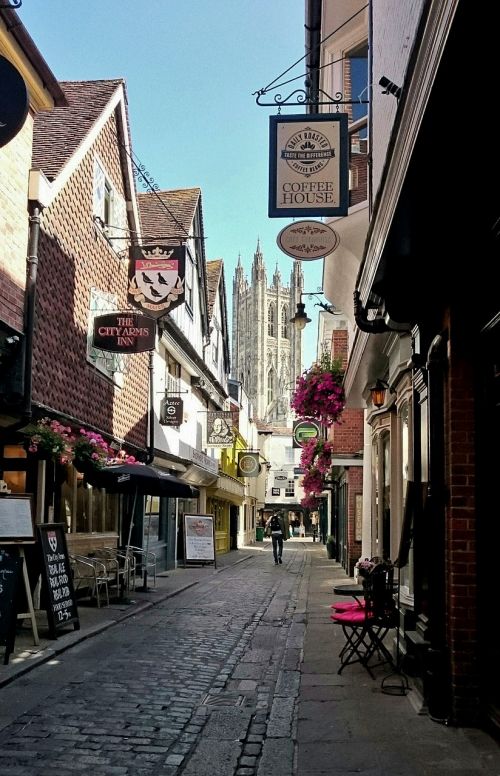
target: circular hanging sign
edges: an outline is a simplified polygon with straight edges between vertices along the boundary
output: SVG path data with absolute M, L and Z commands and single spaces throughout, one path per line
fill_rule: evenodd
M 319 439 L 321 433 L 319 424 L 312 420 L 300 420 L 294 421 L 293 430 L 293 447 L 303 447 L 308 442 L 313 439 Z
M 311 220 L 302 220 L 288 225 L 281 230 L 277 238 L 277 244 L 283 252 L 292 258 L 305 261 L 323 258 L 334 251 L 340 241 L 339 235 L 327 224 Z
M 0 55 L 0 147 L 5 146 L 20 131 L 24 124 L 27 116 L 29 103 L 26 85 L 18 70 L 4 57 Z

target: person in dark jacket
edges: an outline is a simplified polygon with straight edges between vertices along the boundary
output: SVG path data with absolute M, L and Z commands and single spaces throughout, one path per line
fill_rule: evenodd
M 283 512 L 274 512 L 266 523 L 266 534 L 272 538 L 273 555 L 275 564 L 277 565 L 282 563 L 283 542 L 287 540 L 289 535 L 289 530 L 288 521 Z

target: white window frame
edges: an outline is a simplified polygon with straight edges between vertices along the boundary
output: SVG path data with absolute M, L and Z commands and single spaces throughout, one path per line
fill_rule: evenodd
M 123 387 L 124 381 L 124 369 L 128 356 L 115 353 L 109 353 L 107 357 L 103 357 L 100 351 L 93 346 L 93 328 L 95 316 L 119 310 L 117 295 L 102 291 L 92 286 L 90 290 L 87 336 L 87 360 L 98 371 L 113 382 L 119 388 Z

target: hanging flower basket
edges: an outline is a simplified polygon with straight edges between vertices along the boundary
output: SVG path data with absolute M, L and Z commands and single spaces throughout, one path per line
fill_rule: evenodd
M 86 473 L 90 471 L 103 468 L 108 462 L 113 454 L 113 452 L 100 434 L 88 431 L 82 428 L 79 432 L 79 435 L 74 442 L 73 449 L 73 464 L 78 471 L 82 473 Z
M 332 443 L 326 440 L 322 440 L 312 439 L 303 446 L 300 462 L 301 466 L 306 469 L 312 467 L 318 469 L 321 473 L 326 474 L 330 469 L 332 465 L 333 447 Z
M 322 473 L 317 468 L 311 467 L 305 473 L 302 480 L 302 487 L 306 495 L 320 494 L 324 489 L 324 478 Z
M 303 507 L 312 511 L 318 511 L 320 504 L 320 499 L 312 494 L 308 494 L 303 497 L 300 503 Z
M 52 420 L 45 418 L 28 427 L 25 432 L 26 437 L 25 446 L 28 453 L 40 459 L 51 460 L 57 463 L 65 465 L 71 462 L 73 457 L 73 450 L 72 446 L 74 439 L 71 428 L 64 426 L 56 420 Z
M 343 374 L 340 361 L 331 359 L 328 355 L 324 354 L 319 362 L 314 364 L 297 379 L 296 387 L 291 400 L 291 406 L 297 415 L 306 419 L 316 419 L 326 425 L 330 425 L 339 421 L 345 405 L 345 394 L 342 386 Z

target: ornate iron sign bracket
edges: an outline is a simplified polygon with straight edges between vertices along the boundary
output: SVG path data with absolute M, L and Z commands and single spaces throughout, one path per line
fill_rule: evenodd
M 261 99 L 269 93 L 263 88 L 252 94 L 256 96 L 256 103 L 260 106 L 280 107 L 290 105 L 316 106 L 321 105 L 336 105 L 337 107 L 341 105 L 362 104 L 367 104 L 368 100 L 361 99 L 351 100 L 343 100 L 343 92 L 336 92 L 334 98 L 321 89 L 314 91 L 307 89 L 296 89 L 286 97 L 283 98 L 281 94 L 276 94 L 273 100 L 268 102 Z

